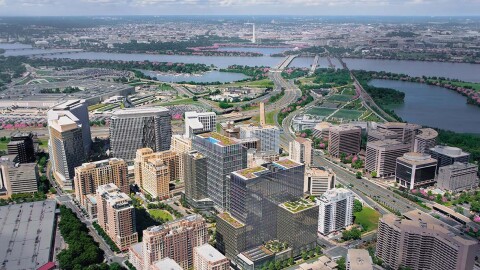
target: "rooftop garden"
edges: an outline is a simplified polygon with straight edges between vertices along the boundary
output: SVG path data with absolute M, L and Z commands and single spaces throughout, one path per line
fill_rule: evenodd
M 219 141 L 220 144 L 224 146 L 228 146 L 236 144 L 236 141 L 232 139 L 215 132 L 209 132 L 211 133 L 202 134 L 201 136 L 205 138 L 209 138 L 210 137 L 218 141 Z
M 239 228 L 245 226 L 241 222 L 232 217 L 229 213 L 225 212 L 223 213 L 218 214 L 218 218 L 219 217 L 229 223 L 236 228 Z
M 285 160 L 276 161 L 275 163 L 282 166 L 286 168 L 290 168 L 298 166 L 299 164 L 294 161 L 293 161 L 289 159 L 283 159 Z
M 284 242 L 281 242 L 277 240 L 271 240 L 266 243 L 265 243 L 264 247 L 270 251 L 274 253 L 277 253 L 286 250 L 288 247 L 288 243 Z
M 255 173 L 260 172 L 265 170 L 267 169 L 261 166 L 256 166 L 258 167 L 248 168 L 241 170 L 237 171 L 237 173 L 246 178 L 252 178 L 256 177 Z
M 300 199 L 296 201 L 292 201 L 284 203 L 283 206 L 288 210 L 293 213 L 296 213 L 309 208 L 315 205 L 315 203 L 310 200 L 306 199 Z

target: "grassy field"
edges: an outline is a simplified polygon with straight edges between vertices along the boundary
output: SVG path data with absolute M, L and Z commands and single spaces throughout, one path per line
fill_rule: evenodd
M 374 230 L 378 228 L 378 221 L 380 217 L 380 213 L 369 207 L 364 206 L 361 212 L 354 213 L 355 219 L 355 224 L 362 225 L 362 226 L 366 231 L 370 231 Z
M 335 109 L 327 108 L 315 107 L 311 109 L 306 113 L 313 115 L 323 116 L 327 116 L 331 114 L 335 111 Z
M 152 209 L 148 210 L 149 214 L 155 219 L 159 220 L 159 219 L 167 221 L 169 221 L 173 220 L 173 219 L 172 215 L 168 212 L 164 210 L 158 209 Z
M 173 87 L 172 87 L 168 84 L 163 83 L 158 86 L 158 87 L 160 91 L 167 91 L 174 90 Z
M 262 80 L 253 81 L 245 82 L 239 82 L 223 85 L 226 87 L 236 87 L 245 86 L 257 88 L 261 88 L 274 87 L 274 82 L 269 79 L 264 79 Z
M 355 89 L 350 88 L 346 88 L 348 89 L 344 89 L 342 92 L 342 95 L 349 95 L 354 96 L 356 93 Z
M 352 110 L 342 109 L 340 110 L 331 117 L 338 118 L 340 118 L 354 120 L 358 119 L 363 113 L 362 111 Z
M 271 112 L 266 112 L 266 116 L 265 114 L 266 120 L 266 124 L 269 125 L 276 125 L 274 115 L 279 111 L 269 111 Z M 260 122 L 259 115 L 257 115 L 253 117 L 252 120 L 256 122 Z
M 158 103 L 158 105 L 165 106 L 179 105 L 186 104 L 196 104 L 199 102 L 193 100 L 192 98 L 182 98 L 184 99 L 179 99 L 174 101 L 162 103 Z
M 327 99 L 330 101 L 345 102 L 346 102 L 350 101 L 353 97 L 354 96 L 348 95 L 340 95 L 336 94 L 338 95 L 333 95 Z

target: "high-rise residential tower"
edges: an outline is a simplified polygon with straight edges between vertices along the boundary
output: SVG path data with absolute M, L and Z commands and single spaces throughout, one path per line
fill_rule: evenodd
M 353 206 L 354 196 L 352 192 L 343 188 L 329 190 L 316 200 L 319 207 L 318 232 L 324 235 L 327 235 L 335 231 L 337 231 L 353 224 Z
M 306 166 L 310 166 L 312 163 L 312 150 L 313 152 L 312 144 L 312 140 L 299 137 L 294 140 L 295 141 L 289 142 L 289 158 L 293 160 L 294 161 L 305 164 Z
M 75 195 L 77 199 L 84 208 L 88 202 L 87 195 L 96 193 L 96 191 L 99 186 L 111 183 L 115 184 L 121 192 L 128 194 L 130 193 L 128 180 L 127 177 L 127 165 L 124 160 L 115 158 L 104 160 L 89 163 L 85 163 L 80 166 L 75 168 L 75 176 L 74 180 L 75 186 Z
M 143 231 L 143 240 L 141 245 L 134 246 L 129 250 L 131 261 L 136 262 L 135 267 L 139 270 L 147 270 L 158 261 L 168 257 L 172 259 L 176 262 L 184 269 L 190 269 L 193 265 L 193 252 L 194 248 L 206 244 L 208 240 L 208 234 L 205 220 L 199 215 L 191 215 L 175 220 L 159 226 L 150 227 Z
M 102 185 L 97 188 L 96 196 L 98 212 L 98 223 L 112 240 L 113 240 L 120 250 L 125 251 L 133 244 L 138 243 L 138 235 L 136 231 L 135 209 L 132 204 L 132 201 L 128 195 L 120 191 L 115 184 L 105 184 L 107 185 Z
M 476 240 L 462 235 L 457 231 L 449 227 L 448 225 L 426 213 L 415 210 L 404 214 L 404 218 L 400 218 L 393 214 L 384 215 L 380 220 L 377 235 L 376 255 L 389 267 L 393 269 L 397 269 L 401 266 L 414 270 L 472 270 L 474 266 L 475 257 L 480 247 Z
M 136 108 L 117 110 L 113 112 L 109 128 L 110 138 L 110 147 L 113 157 L 121 158 L 127 161 L 131 161 L 135 158 L 136 150 L 142 148 L 150 148 L 156 151 L 162 151 L 169 150 L 170 148 L 172 134 L 170 113 L 168 109 L 159 107 L 153 108 Z

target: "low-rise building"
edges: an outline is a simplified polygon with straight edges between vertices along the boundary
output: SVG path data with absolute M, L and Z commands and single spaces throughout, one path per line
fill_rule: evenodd
M 477 175 L 478 173 L 478 166 L 474 164 L 470 163 L 465 163 L 455 162 L 454 164 L 446 166 L 439 168 L 437 178 L 437 187 L 443 190 L 445 190 L 453 193 L 476 188 L 479 184 Z
M 335 188 L 335 173 L 331 169 L 321 168 L 317 168 L 313 167 L 305 170 L 305 175 L 304 192 L 309 194 L 313 196 L 320 196 L 329 190 Z
M 213 247 L 209 244 L 205 244 L 194 248 L 193 253 L 194 251 L 193 258 L 193 266 L 195 270 L 230 270 L 230 261 L 226 257 Z
M 25 193 L 33 193 L 38 191 L 38 184 L 39 178 L 38 171 L 38 167 L 36 163 L 18 163 L 18 155 L 9 155 L 0 157 L 0 195 L 5 195 L 10 196 L 14 194 Z
M 348 249 L 346 261 L 346 269 L 349 270 L 373 270 L 373 262 L 368 251 L 364 249 Z
M 437 172 L 440 167 L 451 165 L 455 163 L 455 162 L 466 163 L 468 162 L 470 157 L 470 153 L 465 152 L 460 148 L 441 145 L 438 145 L 429 149 L 426 153 L 431 155 L 431 157 L 437 160 Z

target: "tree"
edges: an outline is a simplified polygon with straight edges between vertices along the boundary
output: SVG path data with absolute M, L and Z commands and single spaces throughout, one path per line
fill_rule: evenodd
M 357 172 L 356 174 L 356 178 L 359 179 L 363 178 L 362 177 L 362 173 L 361 172 Z
M 473 201 L 471 204 L 470 210 L 474 212 L 480 212 L 480 201 Z
M 355 199 L 354 201 L 353 210 L 354 213 L 359 212 L 361 212 L 363 210 L 363 206 L 361 202 L 359 200 Z
M 337 268 L 339 270 L 345 270 L 346 268 L 346 259 L 343 257 L 342 257 L 336 261 L 337 265 L 338 265 Z
M 372 171 L 371 173 L 371 177 L 374 178 L 378 177 L 377 176 L 377 172 L 376 171 Z

